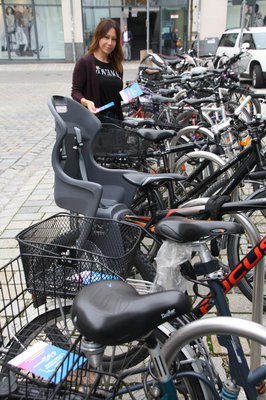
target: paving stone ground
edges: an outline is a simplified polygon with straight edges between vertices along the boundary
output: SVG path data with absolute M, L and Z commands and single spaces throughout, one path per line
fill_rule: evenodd
M 23 229 L 62 210 L 55 205 L 53 197 L 53 171 L 51 165 L 51 152 L 55 137 L 54 121 L 47 107 L 48 98 L 55 94 L 70 96 L 71 82 L 71 76 L 74 64 L 24 64 L 22 65 L 0 65 L 0 136 L 1 140 L 0 151 L 0 267 L 19 254 L 18 246 L 15 236 Z M 245 319 L 247 322 L 252 319 L 252 307 L 250 302 L 244 298 L 241 293 L 236 292 L 227 296 L 233 315 Z M 134 80 L 137 70 L 137 64 L 132 62 L 125 65 L 125 80 Z M 222 357 L 223 350 L 215 340 L 212 345 Z M 244 346 L 249 356 L 249 346 L 247 341 Z M 266 320 L 264 315 L 262 324 L 266 325 Z M 215 360 L 220 363 L 222 358 Z

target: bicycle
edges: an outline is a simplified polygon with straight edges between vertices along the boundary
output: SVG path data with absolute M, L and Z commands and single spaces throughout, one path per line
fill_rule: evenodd
M 146 243 L 143 239 L 143 252 L 145 248 L 151 261 L 155 258 L 162 243 L 160 236 L 156 235 L 155 228 L 157 222 L 163 218 L 167 218 L 173 216 L 202 219 L 222 219 L 226 215 L 237 222 L 242 225 L 245 230 L 245 235 L 229 235 L 226 240 L 214 240 L 212 246 L 215 256 L 220 256 L 220 264 L 226 274 L 230 274 L 230 271 L 234 271 L 234 266 L 240 264 L 243 257 L 251 248 L 255 246 L 260 239 L 259 233 L 245 214 L 261 213 L 263 215 L 265 212 L 265 189 L 261 189 L 253 199 L 238 202 L 227 202 L 225 196 L 221 202 L 218 197 L 217 201 L 205 198 L 193 200 L 186 203 L 183 206 L 176 209 L 164 210 L 156 210 L 151 217 L 138 215 L 126 215 L 125 220 L 136 224 L 142 227 L 146 233 Z M 248 271 L 239 279 L 235 283 L 248 300 L 252 302 L 253 296 L 254 273 L 253 268 Z M 264 298 L 263 308 L 266 309 L 266 303 Z M 227 262 L 224 261 L 227 254 Z
M 219 315 L 230 315 L 230 311 L 226 299 L 225 294 L 245 276 L 254 266 L 258 264 L 264 255 L 265 237 L 234 267 L 230 273 L 226 274 L 217 259 L 213 258 L 210 250 L 207 246 L 207 241 L 209 238 L 209 232 L 219 230 L 219 226 L 215 220 L 212 227 L 210 222 L 189 220 L 171 217 L 163 218 L 160 222 L 155 225 L 155 232 L 165 239 L 176 242 L 176 246 L 180 243 L 183 247 L 176 251 L 183 258 L 183 254 L 187 252 L 188 242 L 191 242 L 191 252 L 198 257 L 200 261 L 195 263 L 193 267 L 185 264 L 181 266 L 181 270 L 187 279 L 194 284 L 194 290 L 197 297 L 204 297 L 193 307 L 191 318 L 200 318 L 208 312 L 215 305 Z M 228 338 L 225 340 L 218 340 L 221 345 L 226 347 L 229 353 L 229 363 L 233 381 L 244 387 L 244 390 L 248 399 L 256 398 L 256 394 L 246 383 L 247 373 L 244 372 L 247 366 L 240 344 L 236 338 Z M 180 264 L 176 254 L 174 263 L 169 260 L 169 266 L 158 264 L 157 269 L 158 278 L 155 279 L 156 284 L 168 289 L 172 289 L 175 285 L 174 279 L 178 280 L 170 270 L 177 269 L 176 264 Z M 242 229 L 238 230 L 234 223 L 232 225 L 222 222 L 220 226 L 221 230 L 226 230 L 227 234 L 240 234 Z M 207 294 L 200 296 L 197 286 L 202 284 L 207 286 L 211 290 Z M 186 209 L 183 214 L 190 214 L 194 211 L 194 215 L 198 215 L 200 210 L 192 210 Z M 159 259 L 167 257 L 158 253 L 157 258 L 159 264 Z M 229 210 L 233 208 L 231 204 L 226 204 Z M 182 215 L 182 209 L 176 211 L 177 214 Z M 170 287 L 165 287 L 164 282 L 169 282 Z M 166 251 L 168 255 L 172 251 L 168 247 Z M 247 204 L 243 203 L 243 208 L 247 208 Z M 240 363 L 239 369 L 235 363 Z M 171 283 L 169 280 L 169 275 L 171 278 Z
M 177 162 L 174 169 L 177 174 L 182 168 L 186 177 L 186 183 L 188 189 L 184 195 L 177 196 L 175 200 L 171 203 L 173 208 L 181 204 L 187 199 L 196 198 L 203 194 L 208 198 L 208 193 L 205 187 L 209 188 L 214 182 L 218 182 L 223 189 L 219 191 L 220 194 L 231 195 L 238 186 L 248 174 L 252 175 L 250 172 L 255 168 L 260 171 L 264 171 L 264 165 L 263 150 L 261 141 L 265 134 L 265 122 L 260 119 L 252 121 L 249 125 L 249 129 L 250 145 L 246 147 L 234 157 L 227 162 L 221 160 L 217 162 L 217 157 L 213 158 L 211 154 L 191 152 L 180 158 Z M 204 169 L 209 167 L 213 165 L 214 172 L 210 175 L 206 173 L 204 176 Z M 227 175 L 228 184 L 224 184 L 221 178 Z M 257 176 L 254 172 L 253 177 Z M 178 195 L 178 187 L 177 192 Z
M 142 212 L 148 214 L 161 208 L 165 209 L 165 205 L 161 203 L 160 188 L 161 182 L 168 182 L 178 177 L 176 175 L 160 174 L 140 174 L 136 172 L 130 172 L 123 170 L 110 170 L 97 166 L 92 155 L 91 144 L 97 133 L 99 122 L 94 116 L 89 114 L 76 103 L 60 96 L 54 96 L 55 105 L 68 111 L 62 114 L 64 118 L 68 117 L 68 124 L 62 119 L 60 111 L 56 110 L 50 106 L 56 119 L 56 126 L 58 130 L 58 138 L 55 144 L 52 157 L 56 177 L 55 184 L 55 200 L 58 205 L 73 212 L 77 212 L 83 215 L 100 215 L 123 220 L 124 216 L 130 212 L 130 207 Z M 150 280 L 154 279 L 154 270 L 139 251 L 138 255 L 141 260 L 137 260 L 136 272 L 140 272 L 143 279 Z M 137 189 L 141 189 L 143 196 L 135 197 L 136 202 L 132 203 L 133 197 Z M 92 181 L 88 180 L 88 177 L 83 177 L 82 172 L 85 166 Z M 82 116 L 78 121 L 71 119 L 76 115 L 78 110 Z M 83 158 L 79 154 L 87 156 L 86 162 L 82 163 Z M 82 118 L 86 118 L 86 125 L 81 125 Z M 96 198 L 96 188 L 99 192 L 100 197 Z M 74 107 L 76 112 L 72 112 L 70 105 Z M 73 131 L 73 125 L 80 128 Z M 142 245 L 143 251 L 148 252 L 144 248 L 143 240 Z M 97 124 L 96 128 L 92 128 L 93 123 Z M 157 132 L 158 138 L 161 133 Z M 128 184 L 125 179 L 129 180 Z
M 69 317 L 71 300 L 82 286 L 104 279 L 123 279 L 127 274 L 139 237 L 139 229 L 135 226 L 108 220 L 77 217 L 61 214 L 48 219 L 25 230 L 19 237 L 22 254 L 0 270 L 1 276 L 0 300 L 1 318 L 3 315 L 2 334 L 4 345 L 3 357 L 5 361 L 2 373 L 2 383 L 9 378 L 9 390 L 14 398 L 19 395 L 12 393 L 17 390 L 13 374 L 9 375 L 6 370 L 8 361 L 36 341 L 38 337 L 64 349 L 69 349 L 72 332 Z M 147 353 L 141 343 L 135 341 L 118 347 L 118 355 L 112 347 L 104 357 L 104 369 L 115 371 L 135 365 L 147 357 Z M 47 391 L 45 380 L 38 381 L 36 376 L 25 375 L 18 373 L 20 392 L 20 398 L 37 398 Z M 191 348 L 189 347 L 179 354 L 183 361 L 185 370 L 189 369 L 198 371 L 202 368 L 196 359 L 192 366 L 187 364 L 186 359 L 196 358 Z M 174 328 L 164 325 L 163 329 L 158 329 L 157 336 L 162 341 L 169 337 Z
M 185 366 L 192 366 L 195 361 L 187 358 L 180 362 L 182 371 L 178 370 L 180 347 L 193 341 L 194 345 L 201 336 L 208 333 L 232 335 L 243 335 L 250 339 L 257 340 L 265 346 L 265 328 L 253 322 L 247 327 L 244 321 L 222 317 L 189 323 L 187 327 L 180 328 L 171 337 L 170 341 L 161 350 L 157 342 L 158 335 L 147 335 L 163 322 L 168 321 L 173 322 L 175 318 L 191 312 L 191 305 L 187 295 L 176 291 L 155 293 L 142 297 L 131 286 L 117 279 L 117 275 L 105 268 L 101 270 L 112 274 L 113 279 L 88 285 L 77 278 L 77 269 L 72 267 L 75 259 L 75 267 L 84 261 L 84 256 L 79 260 L 66 255 L 59 260 L 64 262 L 64 266 L 72 265 L 65 277 L 71 278 L 71 284 L 78 284 L 79 292 L 75 296 L 71 314 L 78 332 L 71 328 L 67 330 L 68 318 L 60 304 L 60 298 L 64 306 L 70 303 L 68 291 L 60 291 L 58 283 L 49 278 L 47 290 L 52 284 L 54 289 L 46 292 L 44 283 L 46 279 L 46 272 L 52 270 L 46 265 L 49 258 L 51 267 L 54 262 L 53 272 L 58 274 L 58 257 L 45 255 L 46 248 L 42 248 L 42 254 L 23 254 L 30 260 L 34 270 L 36 259 L 44 261 L 43 279 L 34 280 L 34 273 L 28 276 L 32 281 L 26 285 L 24 278 L 16 260 L 1 270 L 5 277 L 1 289 L 1 303 L 4 298 L 4 315 L 10 314 L 2 330 L 3 337 L 10 346 L 5 348 L 1 379 L 7 379 L 9 392 L 15 398 L 19 392 L 19 398 L 36 399 L 42 397 L 68 399 L 96 398 L 106 395 L 108 399 L 128 393 L 132 399 L 144 390 L 147 397 L 162 398 L 167 392 L 176 398 L 176 390 L 181 399 L 186 398 L 186 393 L 194 399 L 221 398 L 216 393 L 230 391 L 230 385 L 222 384 L 214 375 L 208 379 L 202 371 L 196 372 L 192 369 L 186 370 Z M 11 365 L 11 359 L 40 339 L 61 347 L 65 350 L 62 362 L 56 365 L 55 370 L 48 380 Z M 103 348 L 110 349 L 114 346 L 138 340 L 141 335 L 148 348 L 152 362 L 148 367 L 137 365 L 125 370 L 120 358 L 121 374 L 110 372 L 106 369 L 112 365 L 108 353 L 102 358 Z M 203 228 L 202 223 L 195 223 L 194 237 L 195 241 L 210 233 L 215 229 L 222 226 L 233 231 L 241 229 L 235 223 L 206 222 Z M 32 317 L 31 313 L 33 304 L 30 299 L 30 293 L 35 293 L 34 300 L 49 295 L 52 311 L 47 311 L 48 304 L 36 307 L 37 318 Z M 255 374 L 249 376 L 249 383 L 245 383 L 246 387 L 253 387 L 265 377 L 265 370 L 262 366 Z M 236 338 L 232 338 L 234 345 L 234 354 L 239 356 Z M 133 376 L 140 376 L 141 382 L 134 381 L 127 382 Z M 79 278 L 87 279 L 91 282 L 89 275 L 81 275 L 78 269 Z M 165 226 L 159 223 L 158 227 L 165 235 Z M 41 249 L 34 240 L 32 250 Z M 142 353 L 141 360 L 147 359 L 148 355 Z M 236 393 L 237 389 L 234 385 L 231 389 Z M 138 323 L 134 322 L 140 312 Z M 11 291 L 16 289 L 16 297 Z M 77 357 L 73 360 L 73 352 Z M 165 366 L 170 364 L 170 370 Z M 5 291 L 8 284 L 9 291 Z M 183 341 L 186 334 L 187 341 Z M 91 307 L 88 311 L 88 302 Z M 256 397 L 247 397 L 252 400 Z M 168 226 L 177 221 L 172 221 Z

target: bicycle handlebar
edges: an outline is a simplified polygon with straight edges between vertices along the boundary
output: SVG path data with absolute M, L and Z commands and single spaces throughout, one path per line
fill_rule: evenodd
M 167 364 L 171 365 L 179 351 L 188 343 L 200 337 L 213 334 L 242 336 L 255 341 L 265 346 L 266 344 L 266 332 L 265 327 L 257 323 L 250 321 L 248 325 L 245 320 L 233 317 L 216 316 L 216 317 L 194 321 L 178 329 L 165 343 L 162 348 L 163 357 L 167 360 Z M 263 377 L 265 380 L 265 368 L 263 371 Z

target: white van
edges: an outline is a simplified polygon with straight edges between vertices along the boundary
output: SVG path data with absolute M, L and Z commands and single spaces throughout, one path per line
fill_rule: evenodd
M 252 56 L 244 73 L 241 73 L 241 77 L 252 81 L 252 85 L 256 88 L 263 87 L 266 79 L 266 27 L 252 27 L 243 30 L 243 34 L 242 45 Z M 219 56 L 225 55 L 231 57 L 240 52 L 240 28 L 235 29 L 229 29 L 224 32 L 218 44 L 216 55 Z

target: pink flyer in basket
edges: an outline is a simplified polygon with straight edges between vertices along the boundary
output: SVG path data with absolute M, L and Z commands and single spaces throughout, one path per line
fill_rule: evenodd
M 20 354 L 9 361 L 10 364 L 22 370 L 33 373 L 56 384 L 64 379 L 75 364 L 73 371 L 86 360 L 82 356 L 77 362 L 78 355 L 67 351 L 61 348 L 42 341 L 40 341 L 35 344 L 24 351 Z M 63 358 L 67 355 L 66 359 Z M 60 369 L 56 369 L 60 366 Z

